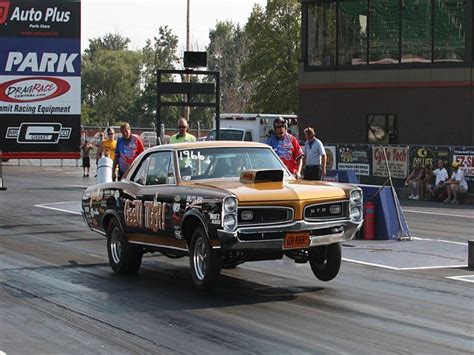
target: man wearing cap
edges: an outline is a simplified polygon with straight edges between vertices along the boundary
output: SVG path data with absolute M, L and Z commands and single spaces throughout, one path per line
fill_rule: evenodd
M 285 119 L 281 117 L 277 117 L 274 121 L 273 126 L 274 130 L 274 134 L 266 140 L 266 144 L 270 145 L 288 169 L 297 179 L 301 177 L 301 173 L 303 162 L 303 157 L 304 155 L 301 147 L 297 139 L 292 135 L 287 132 L 287 123 Z
M 463 171 L 459 168 L 460 164 L 455 160 L 451 165 L 453 171 L 450 179 L 446 182 L 447 186 L 447 190 L 448 196 L 444 201 L 444 203 L 448 203 L 457 204 L 459 203 L 457 198 L 459 194 L 467 193 L 468 187 L 467 182 L 466 182 Z

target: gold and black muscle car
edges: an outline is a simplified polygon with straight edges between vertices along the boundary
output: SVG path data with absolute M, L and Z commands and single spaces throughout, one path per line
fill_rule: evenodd
M 341 260 L 341 242 L 352 238 L 362 225 L 362 191 L 356 186 L 326 182 L 295 180 L 268 144 L 226 141 L 189 143 L 158 146 L 145 151 L 134 162 L 121 181 L 90 186 L 82 196 L 82 209 L 85 220 L 92 229 L 106 236 L 109 259 L 112 269 L 119 274 L 134 273 L 139 270 L 144 252 L 159 252 L 170 257 L 189 256 L 192 279 L 198 288 L 207 288 L 218 278 L 221 268 L 232 268 L 241 263 L 251 261 L 280 259 L 285 255 L 299 263 L 309 262 L 313 272 L 318 279 L 325 281 L 333 279 L 339 271 Z

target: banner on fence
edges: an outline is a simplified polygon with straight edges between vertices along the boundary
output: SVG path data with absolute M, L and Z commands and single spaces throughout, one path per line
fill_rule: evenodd
M 347 144 L 343 145 L 338 145 L 337 154 L 337 170 L 353 170 L 357 175 L 370 176 L 370 163 L 371 158 L 370 149 L 371 148 L 369 145 L 357 144 Z
M 328 170 L 332 170 L 336 169 L 336 146 L 334 145 L 325 145 L 324 148 L 325 148 L 326 156 L 326 169 Z
M 436 162 L 440 159 L 444 161 L 446 167 L 449 165 L 450 147 L 444 146 L 410 146 L 409 152 L 409 166 L 410 170 L 414 168 L 418 162 L 424 167 L 428 164 L 432 166 L 433 170 L 436 166 Z
M 388 164 L 391 174 L 393 178 L 398 178 L 403 179 L 407 177 L 408 173 L 408 162 L 409 146 L 389 146 L 385 147 L 385 151 Z M 384 177 L 388 177 L 388 174 L 385 160 L 385 156 L 383 150 L 384 146 L 380 146 L 372 145 L 372 162 L 373 176 Z
M 474 147 L 455 147 L 452 151 L 452 161 L 456 161 L 460 163 L 460 169 L 462 169 L 467 182 L 474 182 Z

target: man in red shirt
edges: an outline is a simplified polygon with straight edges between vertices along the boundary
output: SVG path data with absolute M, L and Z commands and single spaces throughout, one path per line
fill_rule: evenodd
M 113 168 L 113 172 L 117 171 L 116 170 L 116 166 L 118 165 L 118 177 L 119 181 L 128 168 L 139 154 L 144 151 L 144 146 L 139 136 L 131 133 L 131 128 L 129 123 L 125 122 L 121 124 L 120 128 L 122 135 L 117 141 L 115 153 L 115 158 Z
M 304 155 L 301 147 L 297 139 L 292 135 L 287 132 L 287 123 L 285 119 L 281 117 L 279 117 L 274 120 L 273 126 L 275 134 L 268 138 L 265 143 L 271 146 L 276 153 L 289 170 L 297 179 L 301 178 L 301 173 L 303 162 L 303 157 Z

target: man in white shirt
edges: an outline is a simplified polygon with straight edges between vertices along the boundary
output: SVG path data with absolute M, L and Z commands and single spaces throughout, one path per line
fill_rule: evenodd
M 444 161 L 440 159 L 440 160 L 437 161 L 437 167 L 438 168 L 433 171 L 433 175 L 435 176 L 435 181 L 434 185 L 430 185 L 427 187 L 430 193 L 435 196 L 439 195 L 442 191 L 445 186 L 444 184 L 449 178 L 448 172 L 444 166 Z
M 459 167 L 459 162 L 455 161 L 450 165 L 453 169 L 452 175 L 450 179 L 446 182 L 447 188 L 448 196 L 444 203 L 448 203 L 457 204 L 459 203 L 457 198 L 459 194 L 467 192 L 468 188 L 467 182 L 465 179 L 463 171 Z M 452 196 L 452 201 L 451 199 Z
M 321 180 L 326 174 L 326 155 L 325 150 L 323 144 L 320 140 L 315 137 L 315 130 L 311 127 L 307 127 L 304 131 L 306 142 L 304 146 L 304 156 L 305 160 L 304 179 L 307 180 Z

